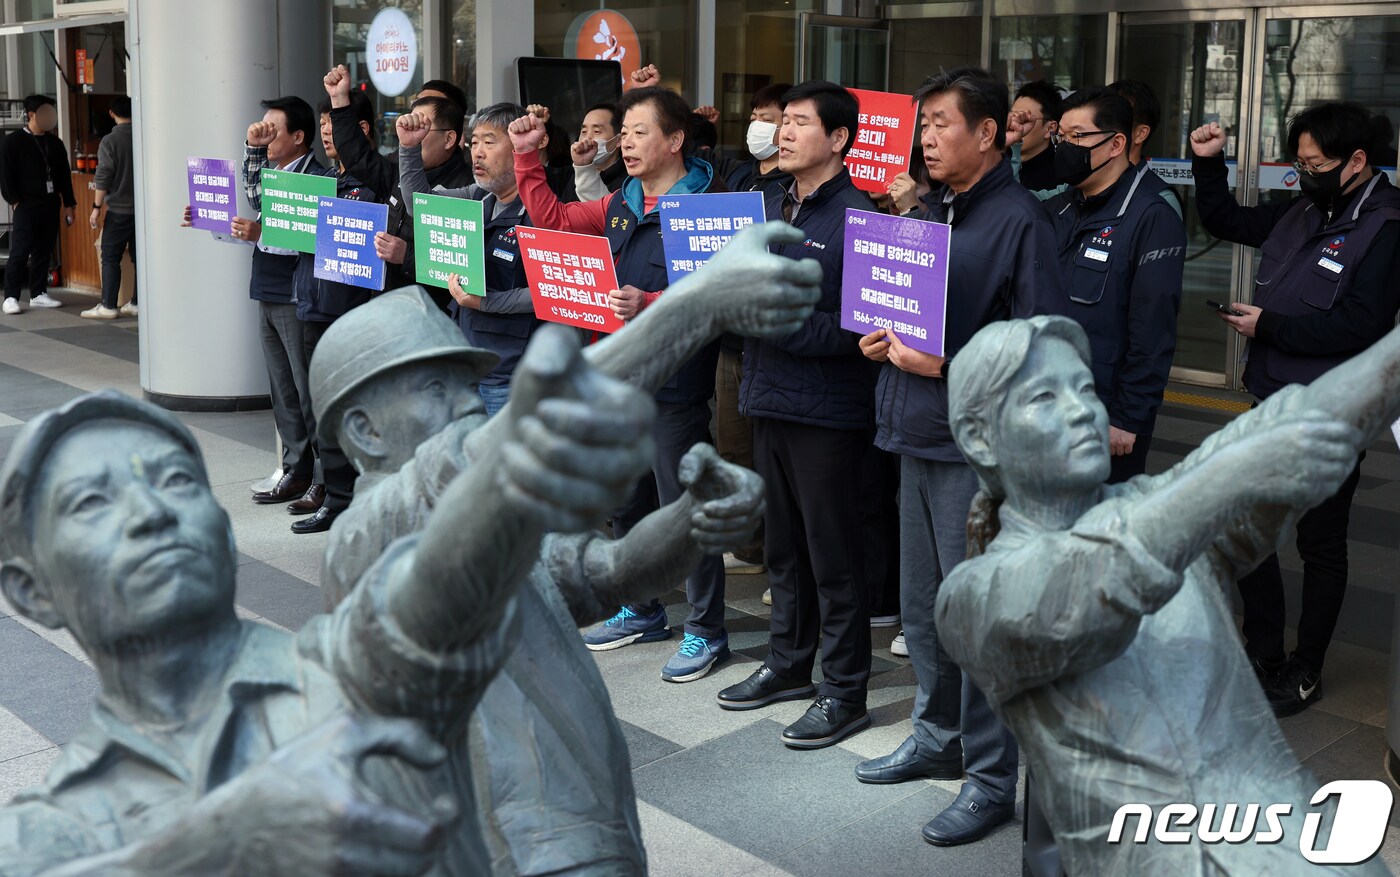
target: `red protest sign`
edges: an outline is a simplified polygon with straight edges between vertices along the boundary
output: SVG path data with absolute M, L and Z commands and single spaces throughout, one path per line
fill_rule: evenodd
M 897 175 L 908 170 L 917 120 L 916 110 L 909 95 L 854 89 L 848 89 L 859 101 L 859 126 L 855 143 L 847 155 L 845 163 L 857 188 L 867 192 L 883 194 Z
M 536 315 L 539 319 L 607 333 L 615 332 L 624 325 L 608 304 L 609 293 L 618 287 L 610 246 L 607 238 L 522 226 L 516 228 L 519 250 L 531 290 Z

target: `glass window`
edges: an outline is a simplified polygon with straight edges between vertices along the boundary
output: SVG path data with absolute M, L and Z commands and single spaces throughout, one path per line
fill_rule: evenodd
M 380 152 L 389 154 L 397 150 L 395 121 L 398 115 L 408 110 L 423 81 L 423 43 L 422 22 L 423 0 L 335 0 L 333 12 L 333 59 L 335 64 L 345 64 L 349 70 L 353 87 L 362 89 L 371 99 L 376 113 L 376 139 Z M 418 62 L 408 86 L 401 95 L 391 96 L 381 95 L 371 82 L 366 64 L 366 41 L 372 21 L 379 10 L 390 7 L 400 8 L 413 23 L 418 47 Z
M 599 25 L 599 18 L 588 19 L 601 11 L 599 0 L 535 0 L 535 52 L 538 57 L 589 58 L 601 57 L 605 60 L 619 60 L 625 74 L 649 63 L 656 64 L 661 72 L 663 84 L 694 100 L 695 67 L 693 34 L 695 17 L 694 0 L 668 0 L 661 2 L 630 0 L 608 3 L 606 11 L 610 14 L 606 31 Z M 590 25 L 588 34 L 582 31 L 584 24 Z
M 736 154 L 745 155 L 745 135 L 749 119 L 751 98 L 758 89 L 777 83 L 794 83 L 796 74 L 798 13 L 815 10 L 815 3 L 809 0 L 715 0 L 715 71 L 714 94 L 721 117 L 719 124 L 719 141 Z
M 891 59 L 890 90 L 899 93 L 913 93 L 931 75 L 941 70 L 951 70 L 964 65 L 980 65 L 982 17 L 935 18 L 898 20 L 891 23 Z
M 1061 15 L 993 18 L 991 40 L 991 70 L 1009 83 L 1013 92 L 1026 82 L 1043 79 L 1061 87 L 1076 88 L 1088 84 L 1102 84 L 1106 64 L 1107 16 L 1081 16 Z
M 476 94 L 476 10 L 477 0 L 452 0 L 450 24 L 448 29 L 451 81 L 462 88 L 467 97 L 470 109 L 475 108 Z

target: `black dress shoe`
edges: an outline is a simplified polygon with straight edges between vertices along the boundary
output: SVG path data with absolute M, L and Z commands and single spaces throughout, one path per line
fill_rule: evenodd
M 311 478 L 303 476 L 296 476 L 284 470 L 282 477 L 272 490 L 253 494 L 253 501 L 258 504 L 273 504 L 289 502 L 302 496 L 312 485 Z
M 815 693 L 815 687 L 808 678 L 799 679 L 780 677 L 764 664 L 747 679 L 720 691 L 717 696 L 718 705 L 725 710 L 747 710 L 759 708 L 777 702 L 806 699 Z
M 312 514 L 321 507 L 326 497 L 326 487 L 321 484 L 312 484 L 301 498 L 288 503 L 287 509 L 290 514 L 295 516 Z
M 893 784 L 916 778 L 925 778 L 941 780 L 955 780 L 963 777 L 963 756 L 961 750 L 950 752 L 935 752 L 910 736 L 891 755 L 862 762 L 856 766 L 855 773 L 860 782 L 872 784 Z
M 290 528 L 294 533 L 301 534 L 316 533 L 328 531 L 331 527 L 333 522 L 339 513 L 323 506 L 310 516 L 293 523 Z
M 828 696 L 819 696 L 799 720 L 786 728 L 781 735 L 782 742 L 790 748 L 803 749 L 817 749 L 832 745 L 849 736 L 870 726 L 871 722 L 864 704 L 856 704 Z
M 939 846 L 952 846 L 970 843 L 981 839 L 998 826 L 1012 819 L 1015 812 L 1014 801 L 1004 804 L 996 804 L 986 795 L 970 783 L 964 783 L 958 797 L 946 809 L 927 824 L 922 830 L 923 839 L 931 844 Z

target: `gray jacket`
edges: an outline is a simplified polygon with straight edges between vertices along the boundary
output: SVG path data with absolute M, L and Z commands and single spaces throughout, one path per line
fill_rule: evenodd
M 127 214 L 134 213 L 134 168 L 131 122 L 125 122 L 117 125 L 99 144 L 98 165 L 95 176 L 95 188 L 106 193 L 104 201 L 109 211 Z

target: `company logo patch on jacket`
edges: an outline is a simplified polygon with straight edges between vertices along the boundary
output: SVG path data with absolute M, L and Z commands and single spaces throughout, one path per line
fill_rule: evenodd
M 1333 256 L 1339 255 L 1339 251 L 1344 247 L 1345 235 L 1339 235 L 1326 245 L 1323 250 L 1326 255 Z
M 805 247 L 809 247 L 823 250 L 826 249 L 826 244 L 817 241 L 811 238 L 807 238 L 802 245 Z
M 1094 245 L 1105 247 L 1112 247 L 1112 242 L 1110 239 L 1114 231 L 1115 226 L 1106 226 L 1098 231 L 1091 240 Z

